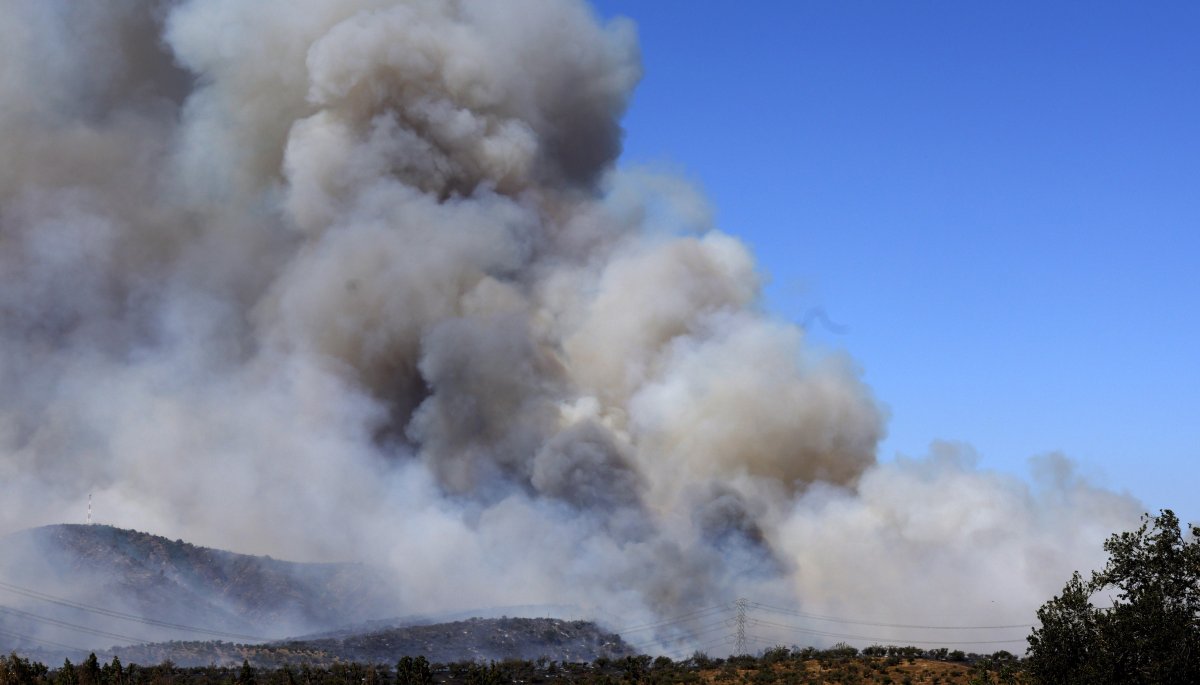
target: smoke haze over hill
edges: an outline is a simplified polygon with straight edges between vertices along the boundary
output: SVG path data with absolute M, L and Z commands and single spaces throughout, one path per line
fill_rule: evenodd
M 384 575 L 359 563 L 304 564 L 199 547 L 184 542 L 103 525 L 68 524 L 39 527 L 0 538 L 4 554 L 0 559 L 0 644 L 44 648 L 64 645 L 97 648 L 134 642 L 174 640 L 216 640 L 250 642 L 295 635 L 360 618 L 390 618 L 400 612 Z M 69 657 L 78 660 L 78 648 Z
M 81 516 L 90 490 L 102 521 L 240 551 L 313 561 L 364 560 L 389 569 L 398 603 L 412 613 L 482 606 L 555 603 L 591 607 L 638 622 L 746 596 L 821 613 L 937 624 L 1024 623 L 1073 570 L 1101 561 L 1100 540 L 1135 520 L 1140 504 L 1081 480 L 1062 456 L 1041 457 L 1032 483 L 980 470 L 966 446 L 937 445 L 925 459 L 875 462 L 886 414 L 844 355 L 806 347 L 804 332 L 763 312 L 755 260 L 738 240 L 713 228 L 704 199 L 679 179 L 617 168 L 621 115 L 641 74 L 635 30 L 628 22 L 603 24 L 579 1 L 213 0 L 8 0 L 0 17 L 0 459 L 0 533 Z

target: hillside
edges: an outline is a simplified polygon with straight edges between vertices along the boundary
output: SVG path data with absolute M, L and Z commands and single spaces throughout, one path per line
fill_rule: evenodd
M 0 648 L 19 646 L 21 636 L 88 648 L 134 642 L 219 638 L 244 640 L 279 638 L 327 629 L 352 622 L 397 615 L 397 607 L 386 590 L 385 576 L 361 564 L 339 563 L 321 564 L 292 562 L 207 548 L 146 533 L 100 525 L 55 525 L 22 531 L 0 539 L 4 551 L 0 565 Z
M 434 661 L 534 659 L 544 656 L 561 661 L 589 661 L 601 657 L 620 657 L 633 653 L 617 636 L 605 633 L 593 623 L 542 618 L 473 619 L 438 623 L 394 618 L 401 613 L 387 592 L 383 576 L 365 565 L 296 563 L 202 547 L 142 532 L 99 525 L 54 525 L 18 532 L 0 540 L 0 653 L 15 650 L 55 664 L 66 658 L 78 660 L 91 650 L 107 659 L 117 655 L 127 663 L 155 664 L 168 660 L 182 666 L 238 664 L 245 660 L 262 667 L 343 662 L 388 663 L 404 655 L 423 655 Z
M 228 642 L 176 642 L 136 645 L 113 650 L 104 657 L 118 656 L 125 663 L 155 664 L 168 660 L 180 666 L 239 665 L 245 660 L 255 667 L 326 665 L 341 662 L 355 662 L 367 664 L 392 664 L 402 656 L 424 656 L 432 662 L 482 661 L 545 658 L 563 662 L 589 662 L 598 658 L 619 658 L 635 653 L 617 635 L 606 633 L 590 622 L 539 618 L 503 618 L 499 619 L 475 619 L 430 625 L 399 627 L 338 638 L 281 641 L 258 645 L 237 644 Z

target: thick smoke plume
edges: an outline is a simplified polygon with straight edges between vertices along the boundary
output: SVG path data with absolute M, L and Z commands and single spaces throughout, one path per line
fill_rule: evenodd
M 1025 624 L 1074 568 L 1097 564 L 1100 539 L 1134 519 L 1138 503 L 1087 484 L 1059 457 L 1042 458 L 1034 483 L 978 470 L 967 448 L 937 445 L 927 458 L 876 463 L 886 417 L 849 359 L 806 347 L 803 331 L 764 314 L 755 262 L 740 241 L 713 228 L 702 198 L 675 179 L 617 169 L 622 114 L 641 73 L 635 31 L 627 21 L 603 24 L 577 0 L 105 0 L 5 0 L 0 25 L 0 531 L 81 517 L 90 490 L 101 521 L 222 547 L 303 560 L 364 559 L 389 568 L 398 601 L 412 613 L 515 604 L 564 604 L 637 623 L 743 597 L 824 614 L 928 624 Z

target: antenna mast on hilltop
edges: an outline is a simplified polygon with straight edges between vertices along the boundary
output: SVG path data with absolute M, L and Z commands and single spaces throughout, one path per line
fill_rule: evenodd
M 90 491 L 89 493 L 87 511 L 87 525 L 92 525 L 92 494 Z

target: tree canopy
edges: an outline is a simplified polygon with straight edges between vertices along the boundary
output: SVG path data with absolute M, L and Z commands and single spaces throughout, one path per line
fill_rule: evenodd
M 1165 509 L 1157 516 L 1145 515 L 1138 530 L 1114 534 L 1103 545 L 1109 556 L 1108 564 L 1085 581 L 1077 571 L 1059 594 L 1037 611 L 1040 624 L 1029 637 L 1029 671 L 1036 683 L 1090 683 L 1167 684 L 1200 683 L 1200 529 L 1193 525 L 1185 538 L 1175 513 Z

